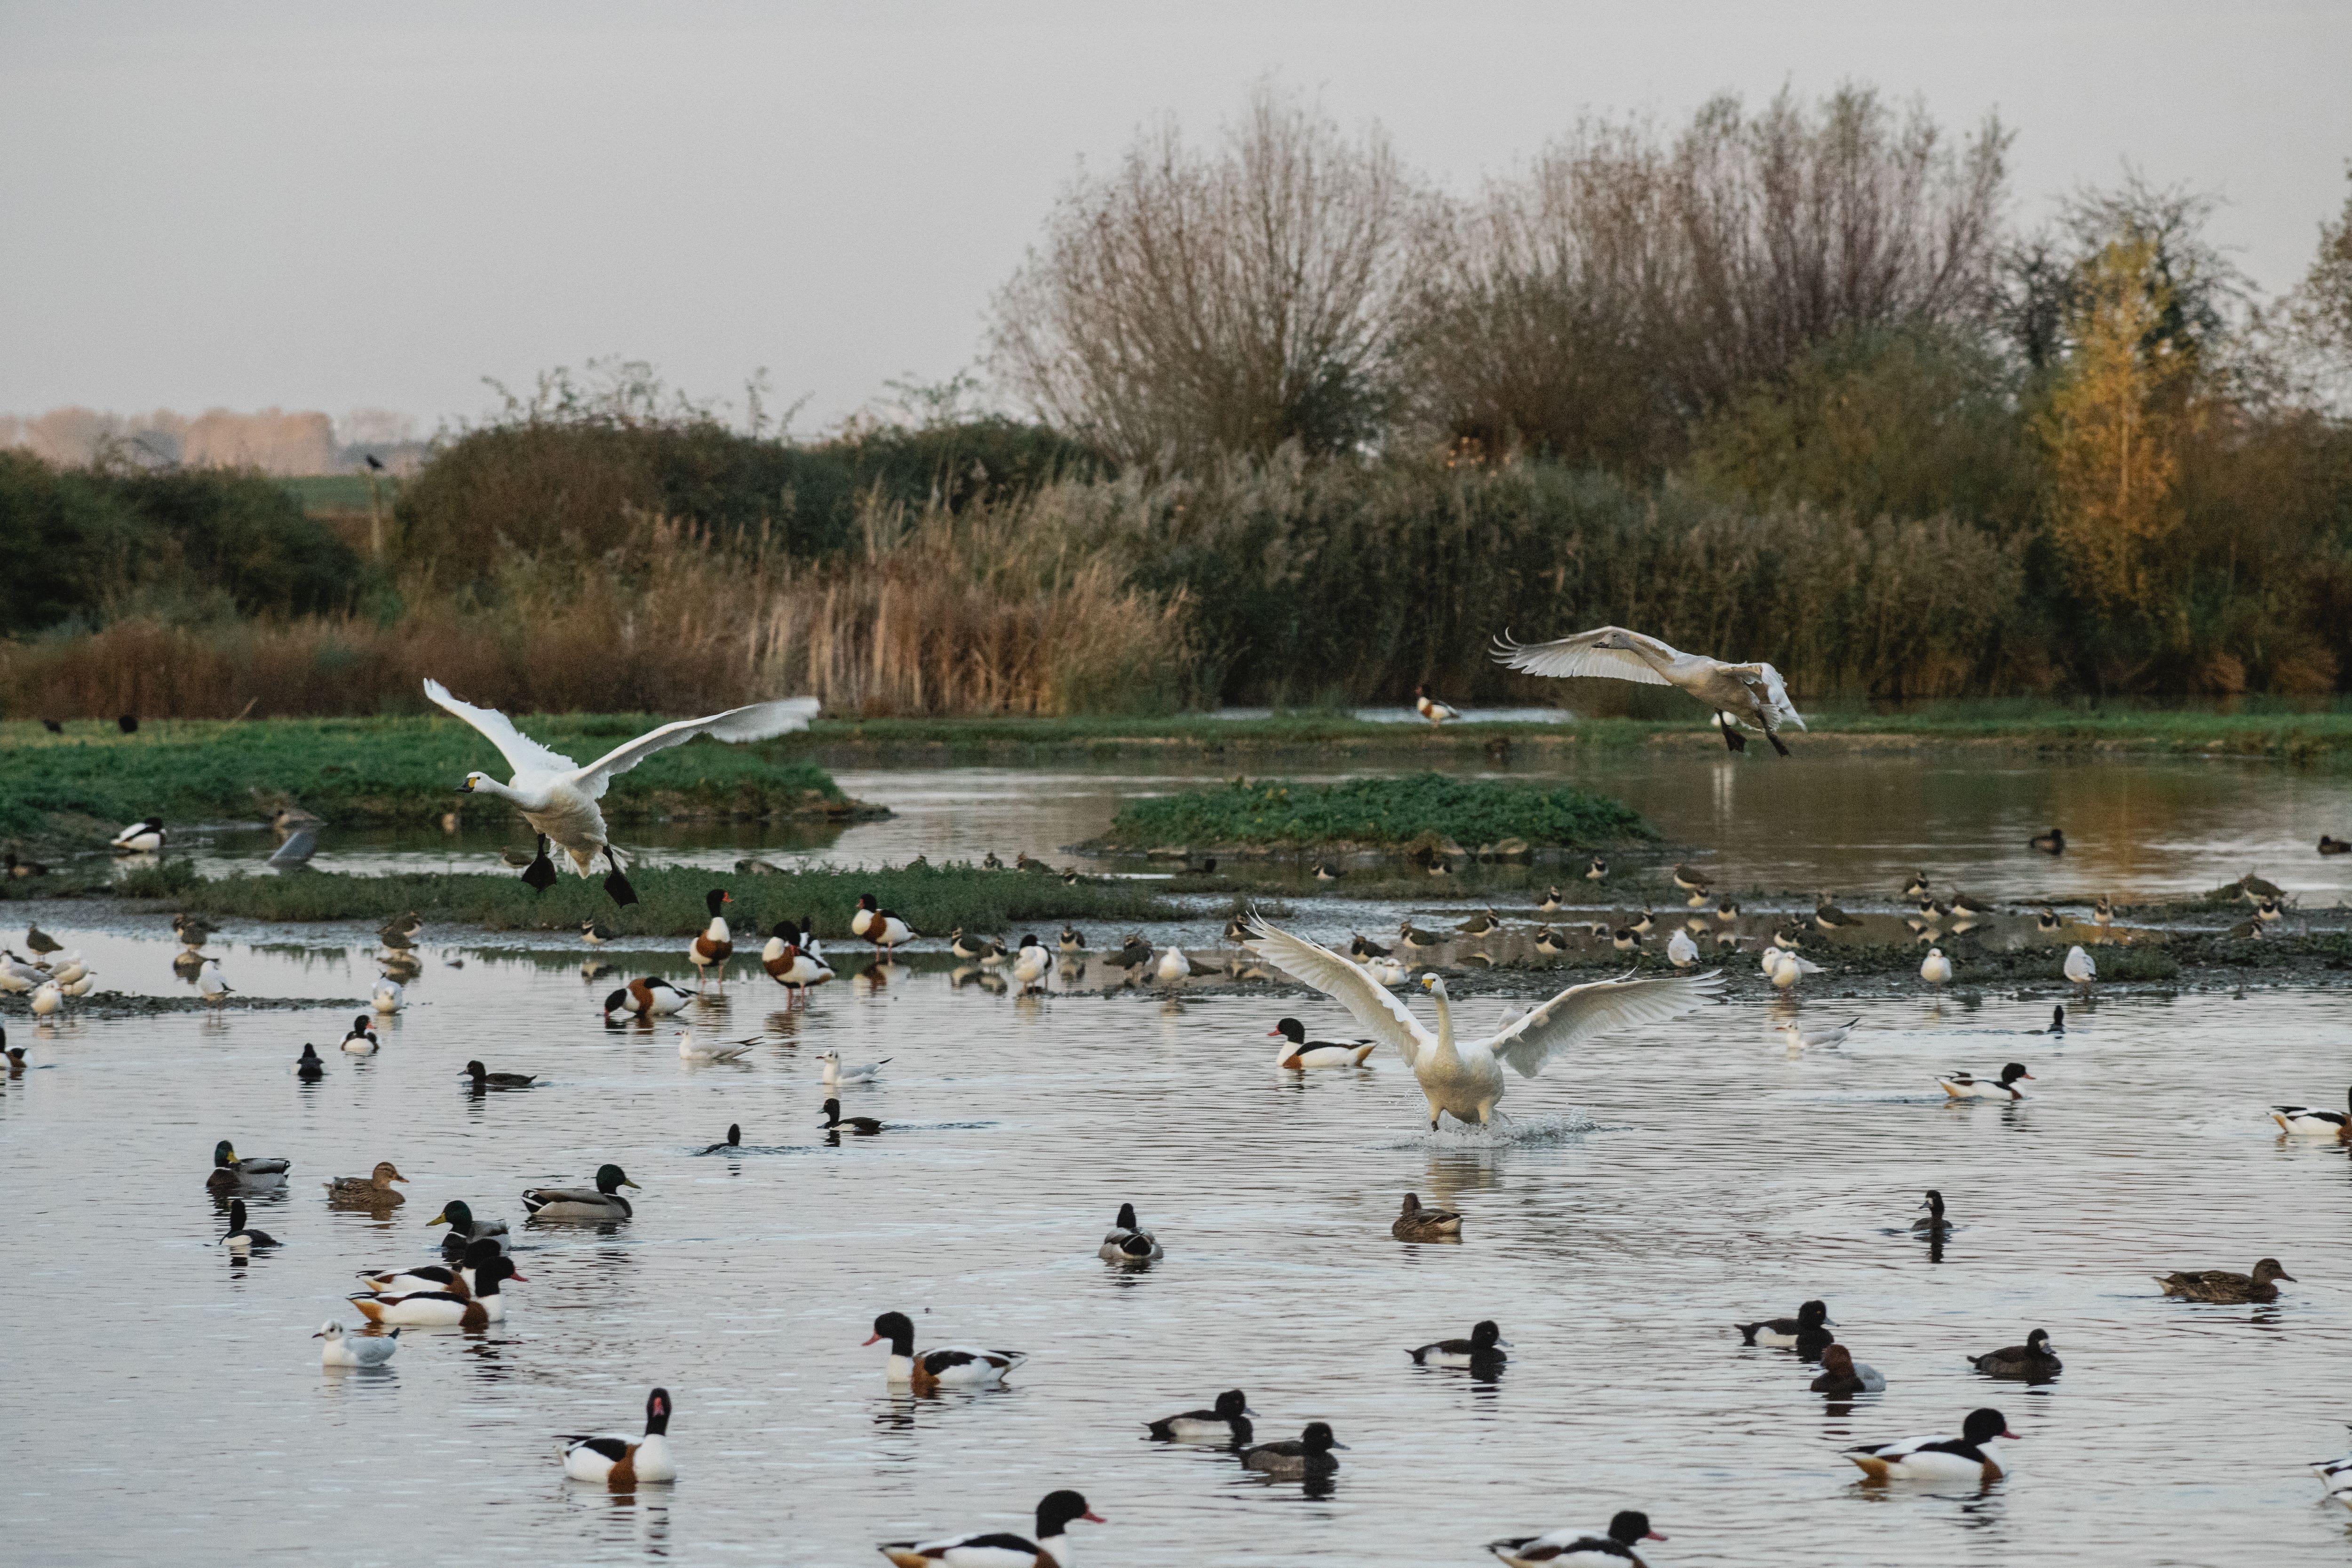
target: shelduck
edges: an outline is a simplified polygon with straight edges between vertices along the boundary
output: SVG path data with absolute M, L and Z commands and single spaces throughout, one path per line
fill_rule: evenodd
M 506 1304 L 500 1283 L 508 1279 L 527 1283 L 509 1258 L 501 1253 L 475 1268 L 473 1292 L 465 1295 L 454 1289 L 414 1291 L 394 1296 L 363 1291 L 349 1297 L 354 1307 L 373 1323 L 409 1326 L 456 1327 L 477 1331 L 504 1319 Z
M 1055 965 L 1055 956 L 1052 951 L 1032 932 L 1023 937 L 1015 956 L 1013 976 L 1024 992 L 1043 988 Z
M 524 1191 L 520 1196 L 528 1215 L 538 1218 L 589 1221 L 626 1220 L 633 1216 L 633 1206 L 617 1190 L 620 1186 L 638 1187 L 616 1163 L 605 1163 L 597 1170 L 593 1189 L 531 1188 Z
M 584 767 L 523 735 L 505 714 L 458 700 L 436 680 L 424 681 L 426 698 L 476 729 L 499 751 L 510 769 L 510 782 L 503 785 L 479 771 L 467 773 L 460 791 L 488 795 L 513 804 L 538 835 L 536 854 L 522 876 L 527 884 L 541 891 L 553 884 L 558 874 L 547 853 L 551 842 L 568 856 L 580 877 L 588 878 L 599 858 L 610 867 L 603 886 L 618 905 L 637 902 L 598 805 L 614 776 L 630 770 L 653 754 L 705 734 L 729 743 L 758 741 L 805 727 L 820 706 L 813 697 L 743 706 L 719 714 L 666 724 L 626 742 Z
M 380 1048 L 380 1038 L 367 1015 L 355 1015 L 352 1026 L 341 1041 L 340 1047 L 343 1052 L 358 1055 L 372 1055 Z
M 2063 1362 L 2053 1352 L 2047 1331 L 2038 1328 L 2030 1333 L 2025 1343 L 1968 1358 L 1973 1368 L 1981 1374 L 1997 1378 L 2038 1382 L 2055 1377 L 2063 1368 Z
M 1417 713 L 1437 728 L 1446 721 L 1459 719 L 1460 715 L 1458 709 L 1433 698 L 1426 682 L 1416 684 L 1414 707 Z
M 1646 1568 L 1633 1547 L 1643 1541 L 1665 1541 L 1667 1537 L 1654 1531 L 1644 1511 L 1627 1510 L 1613 1515 L 1606 1532 L 1596 1534 L 1567 1527 L 1537 1536 L 1498 1540 L 1488 1543 L 1486 1548 L 1509 1568 Z
M 160 853 L 164 847 L 167 836 L 163 819 L 152 816 L 124 826 L 110 839 L 110 847 L 118 856 L 151 855 Z
M 657 976 L 640 976 L 605 997 L 602 1011 L 608 1022 L 615 1012 L 649 1019 L 671 1015 L 684 1008 L 691 1000 L 691 995 Z
M 1241 1457 L 1244 1468 L 1282 1479 L 1308 1479 L 1328 1477 L 1341 1468 L 1332 1450 L 1345 1451 L 1349 1446 L 1337 1442 L 1329 1425 L 1319 1421 L 1307 1424 L 1299 1438 L 1261 1444 L 1243 1449 Z
M 470 1297 L 477 1282 L 477 1270 L 489 1260 L 503 1255 L 503 1247 L 496 1237 L 487 1237 L 470 1240 L 457 1258 L 440 1264 L 416 1266 L 393 1269 L 362 1269 L 359 1277 L 371 1293 L 388 1296 L 438 1290 Z
M 1406 1352 L 1417 1365 L 1450 1368 L 1499 1366 L 1507 1358 L 1505 1352 L 1513 1346 L 1500 1337 L 1499 1326 L 1491 1319 L 1475 1323 L 1469 1337 L 1444 1340 L 1407 1349 Z
M 1218 1394 L 1213 1408 L 1190 1411 L 1146 1424 L 1152 1436 L 1162 1441 L 1209 1442 L 1242 1447 L 1249 1443 L 1254 1434 L 1252 1420 L 1256 1414 L 1248 1407 L 1244 1392 L 1237 1388 Z
M 916 1352 L 911 1321 L 904 1314 L 892 1310 L 876 1317 L 866 1346 L 887 1341 L 891 1348 L 886 1374 L 890 1384 L 908 1385 L 919 1395 L 946 1389 L 1001 1386 L 1005 1375 L 1028 1359 L 1027 1352 L 966 1347 L 946 1347 Z
M 2259 1259 L 2251 1276 L 2222 1270 L 2176 1273 L 2157 1277 L 2165 1295 L 2198 1300 L 2229 1304 L 2268 1302 L 2277 1300 L 2278 1293 L 2273 1281 L 2281 1279 L 2295 1282 L 2274 1258 Z
M 2297 1105 L 2272 1106 L 2270 1115 L 2284 1132 L 2294 1135 L 2352 1139 L 2352 1116 L 2344 1111 L 2322 1110 Z
M 868 942 L 887 955 L 897 946 L 916 939 L 917 934 L 907 922 L 889 910 L 881 909 L 872 893 L 859 896 L 856 911 L 851 919 L 851 933 Z
M 1810 1384 L 1811 1391 L 1836 1397 L 1850 1397 L 1857 1394 L 1884 1392 L 1886 1381 L 1877 1370 L 1866 1364 L 1854 1362 L 1849 1350 L 1842 1344 L 1832 1343 L 1822 1350 L 1821 1358 L 1822 1373 Z
M 731 897 L 725 889 L 713 888 L 707 892 L 705 900 L 709 918 L 705 929 L 694 938 L 689 946 L 688 958 L 698 972 L 698 991 L 708 981 L 710 969 L 716 969 L 719 988 L 723 993 L 725 967 L 734 952 L 730 928 L 722 912 L 724 904 L 731 902 Z
M 2020 1063 L 2012 1062 L 2004 1066 L 1998 1079 L 1976 1076 L 1965 1071 L 1955 1071 L 1936 1080 L 1953 1100 L 1972 1098 L 2020 1100 L 2026 1097 L 2014 1086 L 2021 1081 L 2031 1081 L 2034 1077 Z
M 348 1176 L 332 1179 L 325 1184 L 331 1204 L 360 1204 L 373 1207 L 404 1205 L 406 1196 L 393 1189 L 392 1183 L 406 1183 L 408 1179 L 401 1174 L 393 1162 L 377 1162 L 370 1177 Z
M 928 1542 L 883 1543 L 878 1549 L 896 1568 L 1066 1568 L 1073 1561 L 1065 1532 L 1076 1521 L 1106 1522 L 1090 1510 L 1086 1499 L 1076 1490 L 1061 1489 L 1048 1494 L 1036 1507 L 1036 1538 L 1034 1542 L 1009 1531 L 983 1531 Z
M 626 1490 L 637 1484 L 675 1481 L 677 1474 L 667 1431 L 672 1413 L 671 1396 L 665 1388 L 655 1388 L 647 1397 L 644 1435 L 607 1434 L 561 1436 L 565 1476 L 572 1479 L 604 1484 L 614 1491 Z
M 398 1328 L 384 1335 L 349 1335 L 339 1321 L 328 1321 L 313 1337 L 323 1341 L 320 1355 L 321 1364 L 328 1367 L 378 1368 L 387 1365 L 398 1349 Z
M 800 931 L 791 921 L 777 923 L 761 953 L 761 966 L 767 974 L 788 991 L 788 1006 L 794 1002 L 805 1003 L 811 988 L 835 979 L 835 973 L 822 958 L 800 944 Z
M 1966 1418 L 1960 1436 L 1926 1436 L 1847 1448 L 1843 1454 L 1874 1480 L 1918 1479 L 1989 1483 L 2001 1478 L 2003 1469 L 1984 1449 L 1983 1445 L 1996 1438 L 2015 1439 L 2000 1410 L 1980 1407 Z
M 1303 1025 L 1297 1018 L 1284 1017 L 1269 1034 L 1269 1037 L 1281 1037 L 1286 1043 L 1277 1053 L 1277 1066 L 1289 1071 L 1360 1066 L 1378 1047 L 1378 1041 L 1360 1040 L 1346 1043 L 1307 1040 Z
M 231 1203 L 228 1231 L 215 1245 L 227 1245 L 233 1256 L 243 1256 L 254 1250 L 276 1247 L 280 1243 L 266 1232 L 248 1226 L 246 1205 L 241 1198 Z

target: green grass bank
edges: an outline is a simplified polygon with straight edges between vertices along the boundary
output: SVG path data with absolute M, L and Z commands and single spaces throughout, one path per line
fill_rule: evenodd
M 1201 849 L 1246 847 L 1398 847 L 1449 839 L 1463 846 L 1483 846 L 1516 838 L 1534 847 L 1603 844 L 1656 837 L 1640 816 L 1619 801 L 1568 785 L 1546 786 L 1423 773 L 1400 778 L 1350 780 L 1330 784 L 1303 784 L 1276 780 L 1244 781 L 1132 801 L 1119 807 L 1103 847 L 1137 852 L 1171 845 Z

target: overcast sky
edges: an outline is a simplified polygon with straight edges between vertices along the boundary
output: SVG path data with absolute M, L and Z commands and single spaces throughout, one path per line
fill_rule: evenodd
M 1715 91 L 1816 93 L 1849 79 L 1914 96 L 1956 132 L 1995 110 L 2015 129 L 2014 190 L 2028 218 L 2075 184 L 2113 180 L 2126 157 L 2158 182 L 2187 182 L 2226 197 L 2215 228 L 2260 284 L 2282 289 L 2309 263 L 2318 222 L 2342 205 L 2352 142 L 2352 3 L 1780 4 L 1759 0 L 1534 5 L 989 3 L 924 4 L 230 3 L 0 0 L 0 410 L 390 406 L 432 422 L 487 408 L 484 375 L 526 384 L 537 370 L 608 354 L 646 359 L 691 392 L 729 395 L 762 365 L 782 399 L 809 395 L 803 431 L 839 418 L 898 376 L 940 379 L 972 361 L 987 303 L 1081 159 L 1103 166 L 1159 111 L 1209 135 L 1264 75 L 1312 93 L 1345 125 L 1381 121 L 1407 161 L 1457 188 L 1513 166 L 1585 110 L 1648 110 L 1673 123 Z

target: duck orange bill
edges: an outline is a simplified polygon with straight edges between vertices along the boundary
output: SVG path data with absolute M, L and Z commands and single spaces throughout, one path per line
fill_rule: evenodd
M 873 1333 L 861 1344 L 869 1346 L 874 1343 L 880 1342 L 883 1336 L 878 1333 Z
M 1665 1541 L 1669 1539 L 1665 1534 L 1653 1531 L 1649 1531 L 1643 1539 L 1654 1541 Z
M 1079 1516 L 1082 1521 L 1095 1522 L 1108 1522 L 1107 1519 L 1090 1510 Z
M 518 1283 L 529 1283 L 527 1277 L 521 1275 L 518 1272 L 512 1272 L 508 1275 L 508 1279 Z

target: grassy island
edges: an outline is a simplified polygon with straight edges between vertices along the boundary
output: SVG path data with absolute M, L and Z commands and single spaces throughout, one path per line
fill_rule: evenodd
M 1103 847 L 1135 852 L 1173 846 L 1192 849 L 1307 848 L 1401 848 L 1432 842 L 1486 847 L 1515 838 L 1535 847 L 1608 844 L 1656 836 L 1635 812 L 1617 800 L 1566 784 L 1528 784 L 1423 773 L 1404 777 L 1360 779 L 1326 784 L 1238 780 L 1222 785 L 1131 801 L 1119 809 Z

